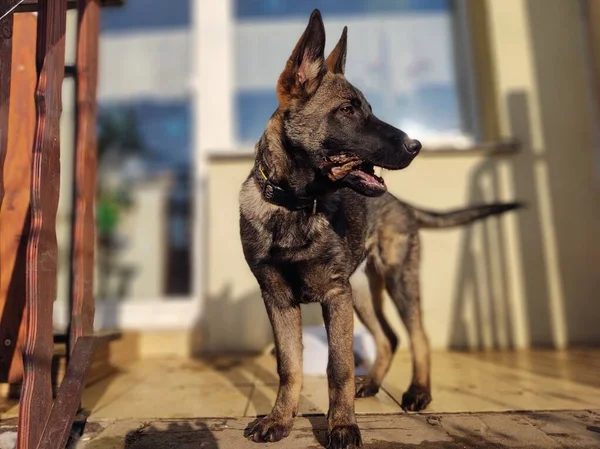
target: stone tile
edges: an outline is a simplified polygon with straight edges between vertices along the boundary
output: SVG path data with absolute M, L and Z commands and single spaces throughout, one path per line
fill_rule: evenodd
M 327 413 L 328 405 L 328 397 L 327 380 L 324 378 L 307 378 L 304 382 L 302 390 L 299 408 L 299 413 L 303 415 L 323 414 Z M 250 398 L 246 416 L 261 416 L 269 413 L 274 403 L 277 393 L 277 385 L 265 385 L 257 383 Z M 381 391 L 376 397 L 368 398 L 361 398 L 356 400 L 355 407 L 357 414 L 368 414 L 399 413 L 401 410 L 397 403 L 385 392 Z
M 243 416 L 247 406 L 249 396 L 252 391 L 253 386 L 238 386 L 192 385 L 170 384 L 167 378 L 159 388 L 153 383 L 143 383 L 126 392 L 116 400 L 91 412 L 96 419 L 107 418 L 114 419 L 135 418 L 140 419 L 163 418 L 186 418 Z
M 265 354 L 255 358 L 252 362 L 254 366 L 255 380 L 257 384 L 272 385 L 278 385 L 279 379 L 277 372 L 277 365 L 276 358 L 270 354 Z
M 133 367 L 132 371 L 144 375 L 146 382 L 161 383 L 166 377 L 178 383 L 187 383 L 207 385 L 212 384 L 251 385 L 255 383 L 255 366 L 252 358 L 244 357 L 216 357 L 202 360 L 186 359 L 152 359 L 140 361 Z
M 82 396 L 82 402 L 83 408 L 92 412 L 102 408 L 124 396 L 129 391 L 141 383 L 143 379 L 130 373 L 120 373 L 102 380 L 85 389 Z
M 569 447 L 575 443 L 583 445 L 595 445 L 595 447 L 600 447 L 600 420 L 596 413 L 588 411 L 569 411 L 560 413 L 546 412 L 532 412 L 525 415 L 525 418 L 534 426 L 556 442 L 559 447 Z
M 493 363 L 479 354 L 443 352 L 432 354 L 432 392 L 433 400 L 427 412 L 465 412 L 527 410 L 558 410 L 591 408 L 600 403 L 600 389 L 562 377 L 560 370 L 554 372 L 554 377 L 537 374 L 538 370 L 527 369 L 523 363 L 519 368 L 508 363 L 503 364 Z M 403 393 L 410 383 L 411 363 L 407 354 L 398 354 L 395 359 L 389 373 L 384 382 L 384 388 L 396 401 L 400 401 Z M 514 353 L 515 360 L 519 357 L 518 353 Z
M 487 441 L 493 440 L 495 444 L 501 444 L 507 447 L 512 447 L 516 445 L 525 444 L 531 447 L 537 447 L 551 449 L 557 449 L 562 447 L 531 424 L 521 415 L 509 413 L 491 413 L 487 414 L 469 415 L 464 414 L 456 415 L 440 415 L 436 417 L 443 428 L 448 434 L 464 441 L 471 441 L 475 443 L 483 444 Z

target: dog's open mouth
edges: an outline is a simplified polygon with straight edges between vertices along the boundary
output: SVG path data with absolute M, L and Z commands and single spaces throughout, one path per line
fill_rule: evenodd
M 321 167 L 327 177 L 333 182 L 344 181 L 352 187 L 359 188 L 366 191 L 365 193 L 372 195 L 376 195 L 384 193 L 387 189 L 383 179 L 375 174 L 374 170 L 375 166 L 371 163 L 366 161 L 351 153 L 342 153 L 326 157 Z

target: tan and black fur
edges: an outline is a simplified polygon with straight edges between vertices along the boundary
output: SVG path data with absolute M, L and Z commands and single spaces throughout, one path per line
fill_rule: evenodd
M 373 174 L 373 165 L 395 170 L 405 168 L 419 154 L 420 143 L 375 117 L 362 93 L 344 78 L 346 54 L 346 28 L 335 48 L 326 60 L 324 56 L 325 32 L 320 13 L 315 9 L 306 29 L 287 62 L 277 84 L 278 106 L 256 147 L 256 162 L 240 193 L 240 229 L 245 258 L 258 282 L 273 329 L 280 382 L 277 398 L 271 413 L 249 430 L 248 435 L 255 441 L 278 441 L 288 435 L 298 408 L 302 378 L 301 304 L 316 302 L 321 304 L 329 342 L 328 382 L 329 388 L 328 434 L 330 449 L 361 447 L 361 438 L 354 411 L 354 398 L 375 395 L 390 365 L 398 340 L 382 314 L 382 295 L 386 289 L 396 305 L 410 336 L 413 361 L 413 378 L 401 405 L 408 410 L 421 410 L 431 401 L 428 340 L 422 326 L 418 278 L 419 250 L 418 230 L 422 227 L 443 227 L 464 224 L 514 208 L 514 204 L 484 206 L 443 214 L 422 211 L 403 203 L 385 191 L 383 181 Z M 369 375 L 355 385 L 353 347 L 353 317 L 354 311 L 373 335 L 377 346 L 377 358 Z M 337 177 L 324 169 L 323 161 L 348 152 L 363 161 L 359 167 L 353 165 Z M 353 295 L 351 277 L 362 263 L 368 277 L 372 300 Z

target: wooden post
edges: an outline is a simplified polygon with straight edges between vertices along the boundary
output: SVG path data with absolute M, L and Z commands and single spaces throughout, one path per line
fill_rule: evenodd
M 13 14 L 9 14 L 0 21 L 0 226 L 2 226 L 1 218 L 1 212 L 5 191 L 4 170 L 4 166 L 7 153 L 9 118 L 12 54 Z M 8 326 L 14 323 L 8 323 L 7 315 L 9 311 L 6 307 L 6 298 L 2 291 L 0 291 L 0 321 L 1 326 L 0 344 L 3 346 L 0 350 L 0 381 L 6 381 L 8 377 L 13 357 L 11 345 L 5 345 L 4 341 L 9 340 L 14 333 L 13 329 L 5 330 L 5 325 Z M 2 258 L 3 254 L 0 251 L 0 274 L 2 274 L 2 269 L 5 264 Z M 0 277 L 0 283 L 4 280 Z M 16 344 L 16 337 L 14 341 Z
M 10 89 L 11 96 L 16 100 L 10 102 L 8 130 L 8 141 L 1 180 L 5 198 L 0 207 L 0 327 L 1 331 L 0 358 L 0 381 L 21 385 L 23 373 L 22 352 L 25 333 L 25 276 L 27 245 L 29 234 L 29 217 L 32 151 L 35 127 L 35 111 L 34 96 L 37 79 L 35 65 L 37 19 L 32 13 L 14 15 L 13 46 L 16 50 L 12 54 L 12 77 Z
M 4 162 L 7 150 L 8 134 L 9 105 L 10 95 L 12 53 L 13 15 L 14 14 L 10 13 L 0 21 L 0 207 L 4 197 L 4 189 L 3 172 Z
M 78 339 L 73 349 L 73 353 L 64 378 L 61 383 L 57 395 L 45 424 L 39 444 L 36 449 L 61 449 L 65 447 L 71 430 L 73 419 L 80 406 L 80 400 L 84 384 L 84 378 L 89 368 L 97 339 L 92 336 L 83 336 Z
M 97 142 L 96 135 L 97 105 L 96 98 L 98 71 L 98 44 L 99 38 L 100 4 L 99 0 L 78 0 L 78 34 L 76 72 L 77 98 L 77 115 L 76 148 L 74 167 L 74 195 L 71 249 L 71 274 L 70 283 L 71 317 L 69 337 L 71 351 L 79 337 L 93 334 L 94 306 L 94 293 L 93 288 L 94 268 L 95 230 L 94 209 L 96 185 L 97 157 Z
M 39 3 L 38 17 L 36 62 L 38 80 L 35 98 L 37 120 L 33 151 L 31 190 L 31 234 L 27 249 L 26 292 L 27 328 L 24 351 L 24 379 L 20 403 L 17 449 L 36 449 L 40 442 L 42 433 L 50 414 L 52 403 L 51 364 L 53 352 L 53 303 L 56 297 L 57 245 L 55 225 L 59 195 L 60 167 L 59 129 L 61 110 L 61 94 L 64 71 L 65 51 L 66 1 L 62 0 L 47 0 Z

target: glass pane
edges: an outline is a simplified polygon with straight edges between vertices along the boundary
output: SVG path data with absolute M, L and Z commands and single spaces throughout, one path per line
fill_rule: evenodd
M 460 104 L 459 88 L 456 76 L 452 5 L 450 0 L 317 0 L 309 2 L 290 0 L 235 0 L 235 61 L 236 65 L 235 82 L 236 138 L 241 144 L 252 145 L 260 136 L 269 117 L 276 108 L 275 83 L 297 40 L 303 31 L 313 8 L 319 8 L 323 15 L 327 33 L 326 54 L 332 49 L 346 24 L 349 29 L 346 77 L 364 92 L 377 116 L 424 141 L 464 139 L 464 127 Z
M 103 9 L 100 48 L 99 112 L 98 132 L 99 144 L 99 181 L 97 211 L 98 245 L 97 252 L 97 298 L 102 299 L 154 299 L 169 295 L 184 295 L 190 293 L 190 262 L 191 256 L 190 207 L 192 154 L 191 131 L 190 54 L 191 40 L 190 0 L 128 0 L 123 7 Z

